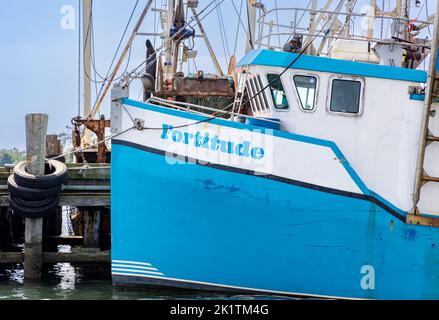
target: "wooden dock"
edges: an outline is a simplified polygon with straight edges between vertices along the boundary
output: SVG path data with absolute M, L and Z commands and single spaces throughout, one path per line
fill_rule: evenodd
M 109 233 L 110 195 L 110 164 L 68 164 L 69 178 L 61 193 L 60 206 L 79 208 L 83 216 L 83 234 L 79 236 L 61 236 L 61 234 L 45 233 L 43 239 L 44 247 L 49 247 L 45 244 L 50 244 L 51 247 L 56 249 L 52 251 L 44 251 L 42 255 L 42 262 L 47 263 L 110 263 L 110 249 L 102 251 L 99 248 L 99 242 L 100 226 L 103 222 L 108 224 L 107 229 Z M 8 168 L 0 168 L 0 233 L 8 227 L 3 224 L 11 224 L 4 216 L 8 215 L 9 195 L 7 188 L 7 180 L 12 171 Z M 24 260 L 24 252 L 3 252 L 1 242 L 0 245 L 0 264 L 22 263 Z M 72 245 L 72 253 L 61 253 L 56 251 L 57 245 Z M 50 223 L 54 221 L 61 221 L 62 210 L 58 210 Z
M 68 164 L 69 172 L 69 179 L 67 183 L 63 188 L 60 201 L 60 206 L 91 207 L 110 207 L 110 164 Z M 7 188 L 7 179 L 11 173 L 11 169 L 0 168 L 0 207 L 9 207 L 9 194 Z

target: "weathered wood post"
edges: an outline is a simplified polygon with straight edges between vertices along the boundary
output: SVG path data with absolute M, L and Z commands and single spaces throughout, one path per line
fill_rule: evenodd
M 0 208 L 0 252 L 1 252 L 6 248 L 7 238 L 8 233 L 7 230 L 7 218 L 6 216 L 7 212 L 7 208 L 1 207 Z
M 46 157 L 48 158 L 52 158 L 60 156 L 62 153 L 62 146 L 60 140 L 58 139 L 58 135 L 47 135 L 46 140 Z
M 87 208 L 82 212 L 84 213 L 83 217 L 84 221 L 84 248 L 99 248 L 100 223 L 101 216 L 100 211 L 93 208 Z
M 38 176 L 45 175 L 46 138 L 48 125 L 48 115 L 42 114 L 30 114 L 26 116 L 26 145 L 27 159 L 29 163 L 28 169 L 30 173 Z M 41 280 L 42 252 L 43 218 L 32 219 L 28 218 L 25 221 L 25 247 L 24 270 L 24 277 L 26 282 L 33 282 Z
M 58 207 L 53 215 L 51 215 L 45 219 L 46 223 L 45 224 L 45 231 L 44 236 L 52 236 L 56 237 L 61 235 L 62 231 L 62 207 Z M 46 156 L 48 159 L 53 158 L 60 156 L 63 152 L 61 143 L 59 139 L 58 140 L 58 135 L 47 135 L 46 140 Z M 52 248 L 48 248 L 51 250 L 56 249 L 56 245 Z M 63 159 L 57 159 L 61 161 Z

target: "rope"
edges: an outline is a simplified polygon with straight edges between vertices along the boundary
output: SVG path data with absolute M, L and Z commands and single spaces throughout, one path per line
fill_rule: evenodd
M 129 131 L 136 128 L 136 126 L 133 126 L 119 133 L 109 136 L 103 140 L 97 142 L 86 147 L 80 148 L 78 148 L 70 152 L 68 152 L 62 155 L 52 158 L 51 159 L 55 160 L 60 159 L 67 156 L 77 154 L 75 153 L 80 153 L 94 147 L 100 146 L 99 145 L 107 142 L 119 136 L 124 134 Z

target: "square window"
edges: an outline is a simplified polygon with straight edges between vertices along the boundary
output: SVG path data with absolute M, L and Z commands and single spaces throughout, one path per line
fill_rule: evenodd
M 360 109 L 361 87 L 361 81 L 346 80 L 336 79 L 332 81 L 332 87 L 330 105 L 330 110 L 334 112 L 347 113 L 353 114 L 359 113 Z

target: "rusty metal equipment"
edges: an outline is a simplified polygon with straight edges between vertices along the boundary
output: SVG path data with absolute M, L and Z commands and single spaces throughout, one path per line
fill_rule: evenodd
M 227 78 L 208 78 L 200 77 L 196 78 L 182 77 L 174 77 L 172 83 L 172 90 L 164 90 L 157 92 L 157 96 L 165 98 L 172 96 L 187 97 L 187 96 L 204 97 L 230 97 L 234 95 L 234 91 L 232 86 Z
M 72 119 L 72 123 L 74 127 L 72 139 L 74 147 L 79 149 L 81 146 L 81 128 L 82 126 L 96 134 L 99 143 L 97 147 L 97 159 L 96 163 L 107 163 L 107 155 L 108 149 L 103 141 L 105 140 L 105 129 L 111 127 L 111 120 L 106 120 L 103 114 L 100 119 L 96 120 L 92 119 L 84 119 L 77 117 Z M 84 163 L 85 161 L 84 152 L 79 152 L 75 154 L 78 163 Z

